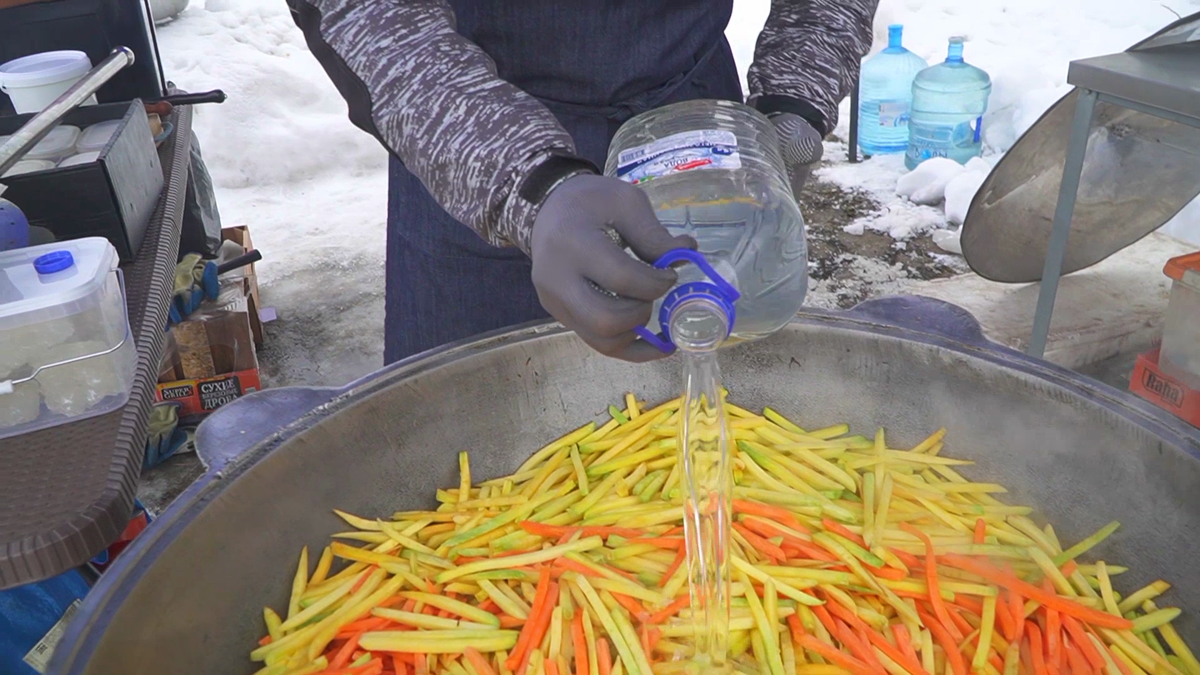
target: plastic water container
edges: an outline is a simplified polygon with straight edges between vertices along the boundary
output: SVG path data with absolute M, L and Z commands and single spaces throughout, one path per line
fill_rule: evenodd
M 859 127 L 859 147 L 865 155 L 892 154 L 905 153 L 910 138 L 908 128 L 912 99 L 913 81 L 916 75 L 928 66 L 925 60 L 902 46 L 903 26 L 891 25 L 888 30 L 889 38 L 888 47 L 870 58 L 862 66 L 860 80 Z
M 65 159 L 58 163 L 58 168 L 63 168 L 91 163 L 97 161 L 100 155 L 100 151 L 89 151 L 73 155 Z
M 1165 322 L 1159 366 L 1165 374 L 1178 380 L 1192 390 L 1200 391 L 1200 252 L 1178 257 L 1169 261 L 1164 271 L 1173 281 Z
M 0 64 L 0 88 L 10 99 L 18 114 L 39 112 L 59 97 L 91 70 L 92 65 L 87 55 L 83 51 L 66 50 L 37 53 Z M 97 103 L 94 94 L 83 105 L 89 105 Z
M 75 145 L 80 135 L 80 131 L 78 127 L 63 124 L 52 130 L 30 150 L 25 155 L 24 160 L 41 160 L 56 163 L 67 157 L 75 154 Z
M 55 168 L 56 164 L 54 162 L 42 160 L 23 160 L 15 163 L 3 176 L 7 177 L 21 175 Z
M 93 237 L 0 253 L 0 346 L 0 430 L 0 438 L 106 413 L 125 405 L 134 378 L 135 353 L 117 266 L 117 252 L 105 238 Z
M 89 126 L 83 129 L 75 145 L 75 151 L 79 153 L 96 152 L 102 151 L 121 126 L 122 120 L 110 120 Z
M 951 38 L 946 61 L 921 71 L 913 81 L 912 107 L 909 124 L 909 141 L 905 159 L 906 166 L 911 170 L 925 160 L 935 157 L 946 157 L 963 164 L 981 154 L 982 122 L 991 90 L 991 79 L 985 71 L 963 61 L 963 38 Z
M 792 195 L 775 128 L 765 116 L 747 106 L 725 101 L 704 100 L 679 103 L 644 113 L 625 122 L 611 142 L 605 173 L 641 187 L 646 193 L 660 221 L 674 234 L 693 236 L 708 270 L 695 263 L 678 267 L 679 284 L 657 303 L 647 332 L 670 331 L 669 313 L 695 294 L 707 294 L 728 310 L 729 334 L 721 342 L 728 344 L 769 336 L 790 321 L 802 305 L 807 289 L 807 252 L 803 219 Z M 685 253 L 673 260 L 659 261 L 660 266 L 691 259 Z M 714 282 L 714 275 L 727 285 Z

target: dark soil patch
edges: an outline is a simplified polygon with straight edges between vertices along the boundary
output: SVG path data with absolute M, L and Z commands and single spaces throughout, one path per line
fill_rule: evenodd
M 907 277 L 926 280 L 952 276 L 962 271 L 932 254 L 944 254 L 927 234 L 907 240 L 901 249 L 889 235 L 868 230 L 860 235 L 848 234 L 843 228 L 859 219 L 878 212 L 879 206 L 866 191 L 843 188 L 832 183 L 815 181 L 807 186 L 800 201 L 801 209 L 808 227 L 809 256 L 812 263 L 811 274 L 817 280 L 837 279 L 846 272 L 844 263 L 847 256 L 859 256 L 901 266 Z

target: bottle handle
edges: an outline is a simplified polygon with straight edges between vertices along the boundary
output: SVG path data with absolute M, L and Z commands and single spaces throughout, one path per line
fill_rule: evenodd
M 710 281 L 706 282 L 693 282 L 672 289 L 665 297 L 659 312 L 659 321 L 664 330 L 657 335 L 645 326 L 635 326 L 633 330 L 639 337 L 666 354 L 671 354 L 677 349 L 671 338 L 667 326 L 671 310 L 685 298 L 703 295 L 716 299 L 723 307 L 729 316 L 731 328 L 733 323 L 734 313 L 733 305 L 740 297 L 740 293 L 709 264 L 702 254 L 693 249 L 677 248 L 668 252 L 653 263 L 654 268 L 666 269 L 679 262 L 689 262 L 697 266 Z

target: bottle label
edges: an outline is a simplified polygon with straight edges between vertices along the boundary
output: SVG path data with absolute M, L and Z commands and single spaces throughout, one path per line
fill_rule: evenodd
M 627 149 L 618 155 L 617 177 L 632 184 L 637 184 L 668 175 L 687 171 L 707 169 L 739 169 L 741 165 L 736 136 L 732 132 L 721 130 L 697 130 L 667 136 L 651 143 Z
M 878 108 L 879 127 L 889 127 L 887 128 L 905 127 L 908 125 L 909 117 L 909 104 L 905 101 L 880 101 Z

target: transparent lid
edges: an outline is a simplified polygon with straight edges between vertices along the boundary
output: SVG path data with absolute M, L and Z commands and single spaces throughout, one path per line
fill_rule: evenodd
M 100 157 L 100 151 L 87 151 L 69 157 L 61 161 L 57 166 L 60 168 L 75 166 L 95 162 Z
M 23 159 L 30 160 L 46 160 L 55 161 L 74 153 L 75 144 L 80 134 L 79 128 L 71 125 L 60 125 L 54 129 L 27 153 Z
M 0 252 L 0 344 L 4 341 L 3 332 L 16 327 L 54 319 L 75 313 L 93 304 L 103 289 L 109 274 L 117 267 L 118 261 L 115 249 L 105 238 L 94 237 Z
M 96 151 L 101 151 L 112 138 L 120 126 L 122 120 L 112 120 L 90 125 L 83 130 L 75 144 L 75 152 L 82 153 Z
M 4 177 L 14 176 L 41 171 L 52 169 L 56 166 L 54 162 L 43 160 L 23 160 L 14 164 L 4 175 Z

